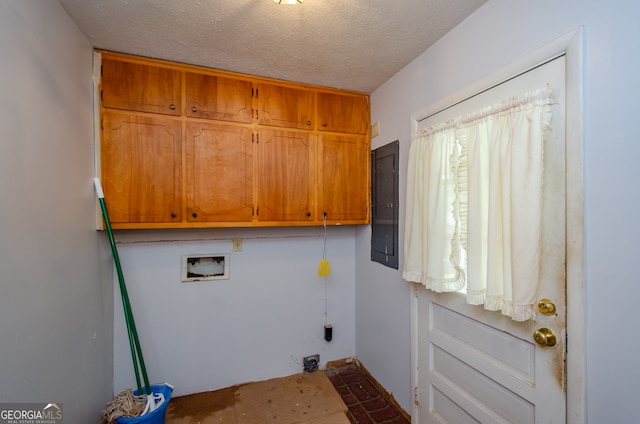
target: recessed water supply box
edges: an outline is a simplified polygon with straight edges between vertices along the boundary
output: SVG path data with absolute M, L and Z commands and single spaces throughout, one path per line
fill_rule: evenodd
M 229 254 L 200 254 L 198 255 L 182 255 L 182 282 L 195 282 L 215 280 L 229 279 Z

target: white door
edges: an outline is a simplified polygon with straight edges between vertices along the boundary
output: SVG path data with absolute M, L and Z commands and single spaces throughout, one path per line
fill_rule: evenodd
M 415 335 L 417 342 L 414 353 L 417 357 L 417 382 L 413 423 L 566 423 L 566 387 L 565 380 L 566 336 L 565 261 L 566 257 L 565 130 L 565 57 L 561 56 L 515 78 L 418 122 L 418 129 L 498 103 L 506 98 L 539 88 L 548 83 L 558 92 L 558 104 L 553 106 L 552 132 L 547 138 L 544 149 L 544 169 L 542 275 L 537 299 L 549 299 L 557 310 L 548 316 L 538 311 L 534 320 L 522 323 L 514 321 L 498 312 L 485 311 L 482 306 L 467 305 L 463 293 L 434 293 L 417 284 L 414 288 L 417 299 L 417 317 Z M 550 346 L 540 344 L 546 340 Z M 538 342 L 533 338 L 536 331 Z

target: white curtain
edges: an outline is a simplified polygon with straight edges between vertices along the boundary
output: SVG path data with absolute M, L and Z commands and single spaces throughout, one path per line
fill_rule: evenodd
M 419 282 L 435 292 L 459 291 L 466 286 L 467 302 L 494 311 L 499 311 L 519 322 L 533 317 L 540 266 L 544 135 L 551 122 L 551 104 L 555 103 L 555 93 L 548 86 L 504 101 L 471 114 L 430 127 L 414 135 L 409 154 L 407 185 L 403 278 L 408 281 Z

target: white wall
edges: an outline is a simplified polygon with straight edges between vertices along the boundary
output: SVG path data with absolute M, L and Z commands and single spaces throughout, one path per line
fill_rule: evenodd
M 65 423 L 97 422 L 101 410 L 112 395 L 112 278 L 107 246 L 95 229 L 95 203 L 92 184 L 93 169 L 92 48 L 57 1 L 8 0 L 0 3 L 0 154 L 0 402 L 62 403 Z
M 640 234 L 640 199 L 638 193 L 640 146 L 635 126 L 637 111 L 635 97 L 640 91 L 638 46 L 640 29 L 636 22 L 640 7 L 634 0 L 606 2 L 591 0 L 535 1 L 490 0 L 488 3 L 374 92 L 372 96 L 372 122 L 380 121 L 380 136 L 373 140 L 373 148 L 399 138 L 401 145 L 401 204 L 403 204 L 409 143 L 409 118 L 412 113 L 435 102 L 564 34 L 585 26 L 585 208 L 587 329 L 586 340 L 587 376 L 587 416 L 590 423 L 637 421 L 637 402 L 640 397 L 640 373 L 636 370 L 640 344 L 634 311 L 640 295 L 640 281 L 635 265 L 636 244 Z M 357 355 L 380 382 L 396 394 L 401 405 L 408 410 L 410 406 L 409 347 L 408 321 L 409 293 L 400 272 L 380 272 L 379 265 L 368 261 L 369 231 L 363 228 L 358 231 L 356 249 L 358 253 L 356 293 L 357 305 Z M 385 336 L 376 331 L 382 322 Z M 377 322 L 367 318 L 381 316 Z M 404 213 L 401 208 L 401 229 Z
M 353 357 L 355 353 L 355 288 L 354 227 L 328 227 L 327 257 L 332 267 L 326 281 L 317 275 L 318 263 L 323 258 L 323 228 L 283 228 L 158 231 L 117 231 L 118 249 L 151 383 L 167 381 L 175 385 L 175 396 L 229 387 L 238 384 L 289 375 L 302 372 L 302 357 L 320 353 L 321 368 L 329 361 Z M 192 254 L 229 254 L 231 279 L 181 284 L 181 256 Z M 122 309 L 120 292 L 115 290 L 115 391 L 136 386 Z M 334 326 L 333 341 L 324 341 L 325 293 L 329 320 Z M 242 252 L 232 252 L 232 237 L 242 238 Z

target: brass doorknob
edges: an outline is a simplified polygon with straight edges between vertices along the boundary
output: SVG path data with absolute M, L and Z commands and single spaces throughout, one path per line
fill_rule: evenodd
M 548 299 L 543 299 L 538 302 L 537 307 L 540 312 L 545 315 L 554 315 L 556 312 L 556 307 L 554 303 L 550 300 Z
M 552 347 L 556 345 L 557 341 L 556 337 L 550 329 L 546 328 L 541 328 L 534 332 L 533 337 L 536 342 L 542 346 Z

